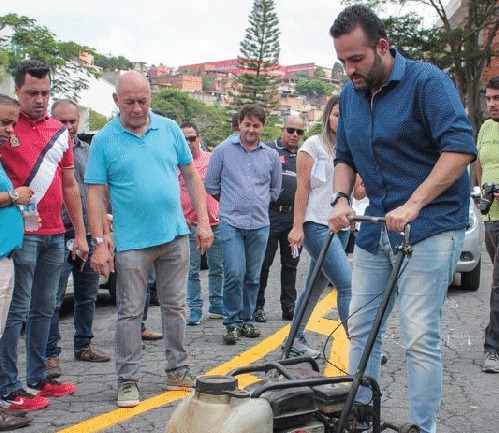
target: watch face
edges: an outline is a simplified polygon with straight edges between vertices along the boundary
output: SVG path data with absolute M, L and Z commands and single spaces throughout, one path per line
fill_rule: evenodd
M 11 200 L 16 201 L 18 198 L 19 200 L 19 194 L 14 190 L 13 190 L 9 192 L 9 194 L 11 198 Z

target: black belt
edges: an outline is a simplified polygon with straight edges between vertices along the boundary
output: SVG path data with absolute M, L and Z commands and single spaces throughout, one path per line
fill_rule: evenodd
M 273 210 L 283 213 L 288 213 L 293 211 L 293 206 L 281 205 L 270 204 L 269 207 Z

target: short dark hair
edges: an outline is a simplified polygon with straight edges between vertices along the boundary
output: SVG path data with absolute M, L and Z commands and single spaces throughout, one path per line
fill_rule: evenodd
M 161 109 L 156 108 L 152 108 L 151 110 L 153 113 L 162 117 L 167 117 L 166 113 Z
M 249 104 L 251 105 L 246 105 L 241 108 L 239 115 L 239 121 L 241 122 L 246 116 L 254 117 L 261 121 L 264 126 L 265 124 L 265 117 L 266 119 L 265 111 L 262 106 L 257 105 L 253 105 Z
M 494 89 L 495 90 L 499 90 L 499 76 L 494 76 L 496 77 L 492 77 L 487 84 L 486 88 Z
M 0 105 L 5 106 L 12 106 L 19 107 L 19 102 L 15 99 L 8 96 L 0 93 Z
M 369 8 L 363 5 L 353 5 L 345 8 L 337 17 L 330 29 L 330 35 L 334 38 L 350 33 L 360 26 L 366 35 L 370 47 L 374 49 L 381 38 L 388 39 L 383 23 L 379 17 Z
M 36 60 L 25 60 L 27 61 L 20 62 L 17 68 L 15 76 L 15 85 L 20 88 L 25 82 L 25 78 L 27 74 L 33 77 L 40 79 L 45 78 L 47 75 L 51 80 L 50 69 L 46 63 L 42 61 Z
M 192 121 L 185 121 L 187 122 L 183 122 L 180 126 L 181 129 L 187 128 L 191 128 L 194 129 L 195 132 L 198 136 L 200 133 L 198 126 Z

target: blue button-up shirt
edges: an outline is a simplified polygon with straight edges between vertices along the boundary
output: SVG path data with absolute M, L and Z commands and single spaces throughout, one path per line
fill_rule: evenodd
M 448 76 L 431 64 L 408 60 L 392 48 L 391 52 L 395 59 L 389 81 L 371 98 L 369 91 L 355 89 L 352 83 L 346 85 L 340 96 L 340 110 L 335 164 L 341 162 L 349 165 L 362 176 L 370 203 L 365 215 L 382 216 L 405 203 L 433 169 L 442 152 L 454 152 L 476 154 L 471 125 L 466 115 L 454 85 Z M 415 221 L 411 223 L 412 233 L 411 240 L 413 244 L 430 236 L 444 231 L 466 228 L 469 223 L 469 200 L 470 190 L 469 175 L 466 170 L 452 185 L 431 203 L 424 207 Z M 357 240 L 357 245 L 372 252 L 376 251 L 380 239 L 381 227 L 377 224 L 362 224 Z M 390 232 L 391 243 L 394 248 L 400 244 L 400 235 Z
M 248 152 L 240 143 L 238 134 L 215 147 L 211 156 L 206 175 L 205 186 L 207 192 L 215 196 L 220 195 L 220 205 L 219 218 L 237 228 L 244 229 L 258 229 L 269 225 L 268 208 L 270 201 L 276 201 L 281 191 L 281 165 L 277 151 L 260 142 L 257 148 Z

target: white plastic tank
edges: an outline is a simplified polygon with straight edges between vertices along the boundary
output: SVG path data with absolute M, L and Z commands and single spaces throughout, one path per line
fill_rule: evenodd
M 198 378 L 194 392 L 179 404 L 167 424 L 165 433 L 273 433 L 273 416 L 270 404 L 263 398 L 250 398 L 248 392 L 237 390 L 237 379 L 230 376 L 209 376 Z

